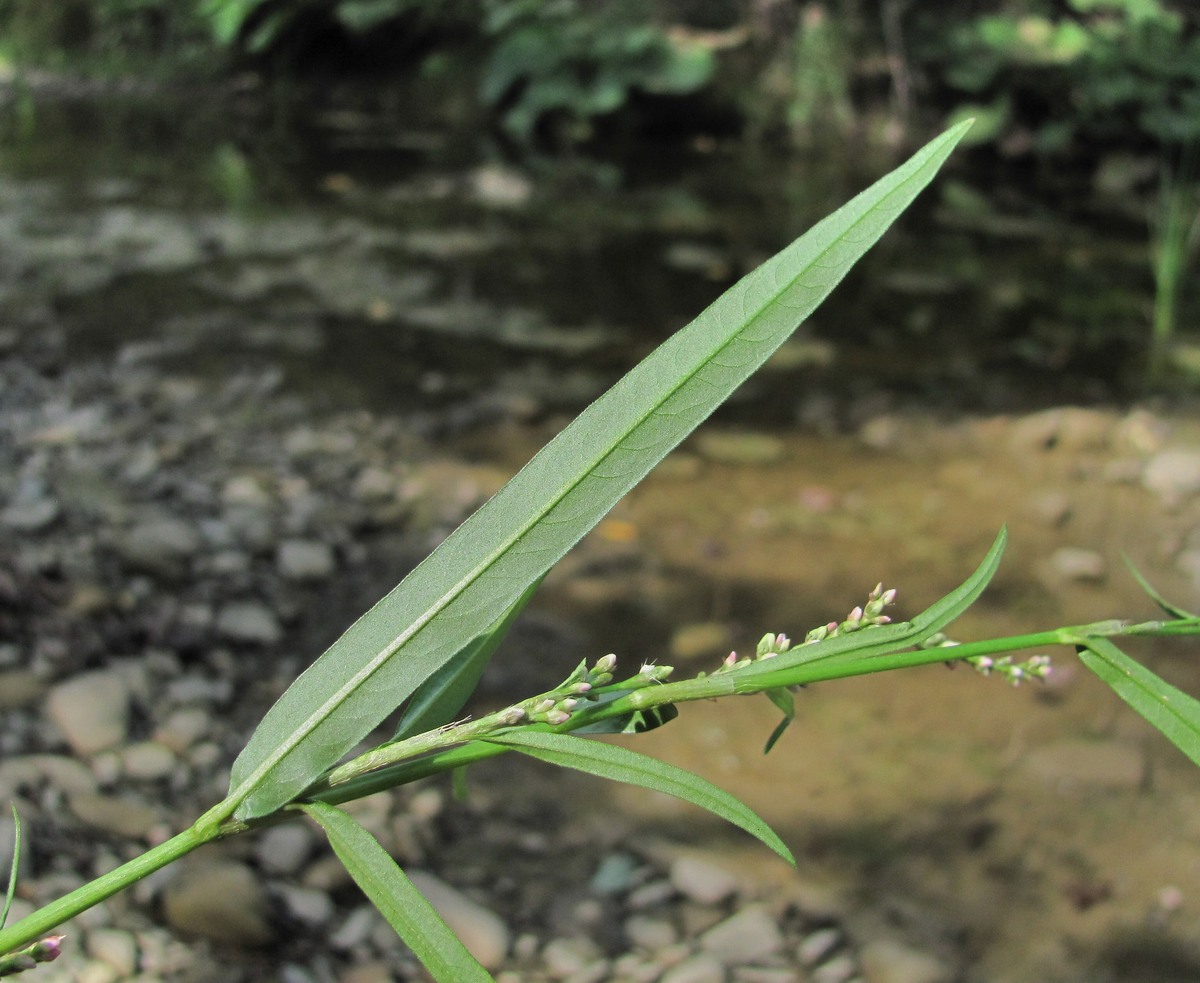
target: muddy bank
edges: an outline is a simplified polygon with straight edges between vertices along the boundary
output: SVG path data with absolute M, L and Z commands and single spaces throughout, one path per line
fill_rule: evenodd
M 934 670 L 820 686 L 801 694 L 799 720 L 769 758 L 759 751 L 775 720 L 764 701 L 693 707 L 636 746 L 688 766 L 743 797 L 777 827 L 801 860 L 794 872 L 708 818 L 676 803 L 507 760 L 472 774 L 473 796 L 460 804 L 438 783 L 365 802 L 359 815 L 406 864 L 425 871 L 479 949 L 507 980 L 965 981 L 1194 979 L 1199 962 L 1192 910 L 1200 893 L 1200 787 L 1194 769 L 1061 654 L 1049 687 L 1014 691 L 965 671 Z M 0 445 L 3 502 L 0 794 L 17 802 L 29 834 L 19 906 L 42 902 L 178 829 L 223 794 L 227 768 L 261 712 L 335 632 L 395 581 L 548 435 L 515 420 L 432 447 L 415 417 L 316 411 L 272 369 L 197 377 L 144 345 L 125 346 L 112 360 L 71 359 L 54 333 L 5 338 Z M 1152 611 L 1119 569 L 1121 549 L 1183 604 L 1197 595 L 1200 438 L 1194 425 L 1144 412 L 1058 411 L 945 425 L 905 416 L 875 416 L 855 435 L 706 431 L 675 455 L 559 567 L 484 691 L 496 703 L 553 684 L 561 668 L 612 649 L 630 666 L 650 657 L 692 672 L 771 629 L 796 633 L 845 613 L 879 578 L 900 588 L 904 611 L 917 610 L 964 576 L 1001 522 L 1009 522 L 1014 548 L 993 589 L 957 630 L 965 638 Z M 47 979 L 358 981 L 421 977 L 306 828 L 217 847 L 78 920 L 69 957 L 39 972 Z M 1180 685 L 1196 690 L 1195 658 L 1186 645 L 1139 652 Z M 245 900 L 230 918 L 230 892 Z

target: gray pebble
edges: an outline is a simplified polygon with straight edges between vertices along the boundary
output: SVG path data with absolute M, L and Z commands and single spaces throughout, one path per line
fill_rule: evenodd
M 170 578 L 182 576 L 186 572 L 190 559 L 197 554 L 201 546 L 200 536 L 192 525 L 180 519 L 168 517 L 141 522 L 118 536 L 114 544 L 119 555 L 132 570 Z
M 1144 487 L 1158 495 L 1165 503 L 1173 505 L 1200 492 L 1200 450 L 1188 448 L 1176 448 L 1162 451 L 1154 455 L 1146 464 L 1142 477 Z
M 81 674 L 56 685 L 51 691 L 47 703 L 48 715 L 60 729 L 74 752 L 85 755 L 116 746 L 125 740 L 128 726 L 130 703 L 130 690 L 124 675 L 112 670 L 100 670 Z
M 738 886 L 736 877 L 725 868 L 704 859 L 685 856 L 677 859 L 670 865 L 670 882 L 684 896 L 698 903 L 708 905 L 716 904 L 726 899 L 736 891 Z
M 26 534 L 41 531 L 53 523 L 59 517 L 60 509 L 57 501 L 47 498 L 43 498 L 25 502 L 15 502 L 0 512 L 0 523 L 13 531 Z
M 298 823 L 290 823 L 269 828 L 259 837 L 255 855 L 259 865 L 268 873 L 279 875 L 294 875 L 301 869 L 312 852 L 314 844 L 314 836 L 308 827 Z
M 292 539 L 281 543 L 277 552 L 276 563 L 277 569 L 281 576 L 288 580 L 301 582 L 310 581 L 320 581 L 336 571 L 336 561 L 334 551 L 330 545 L 321 541 Z
M 816 931 L 808 935 L 800 942 L 797 952 L 802 963 L 806 966 L 812 966 L 824 960 L 835 950 L 842 940 L 842 934 L 837 928 L 827 927 Z
M 155 780 L 167 777 L 177 769 L 178 762 L 173 752 L 163 745 L 152 741 L 141 741 L 128 746 L 121 752 L 122 764 L 125 774 L 131 778 L 139 780 Z
M 87 932 L 85 948 L 89 956 L 105 964 L 114 970 L 119 978 L 128 978 L 136 972 L 138 961 L 138 947 L 136 939 L 130 932 L 114 928 L 93 928 Z
M 283 629 L 272 610 L 263 603 L 252 601 L 232 603 L 222 607 L 217 617 L 216 630 L 221 637 L 233 642 L 265 645 L 269 646 L 278 643 L 283 635 Z
M 726 965 L 755 962 L 770 956 L 782 949 L 783 938 L 774 919 L 766 908 L 752 904 L 714 926 L 701 936 L 700 945 L 704 951 L 714 956 Z

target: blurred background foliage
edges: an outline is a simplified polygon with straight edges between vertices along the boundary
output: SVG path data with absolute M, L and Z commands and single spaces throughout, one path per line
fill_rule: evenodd
M 353 0 L 0 0 L 1 54 L 10 70 L 36 68 L 104 76 L 131 74 L 167 79 L 254 77 L 304 87 L 356 81 L 377 85 L 381 77 L 427 77 L 439 92 L 455 84 L 471 92 L 478 108 L 513 140 L 576 143 L 596 138 L 599 124 L 625 112 L 660 125 L 669 114 L 679 131 L 724 125 L 760 139 L 802 140 L 815 131 L 852 132 L 885 115 L 893 129 L 919 108 L 929 115 L 953 108 L 980 118 L 972 138 L 1008 157 L 1083 160 L 1098 146 L 1181 151 L 1200 134 L 1200 4 L 1162 0 L 807 0 Z

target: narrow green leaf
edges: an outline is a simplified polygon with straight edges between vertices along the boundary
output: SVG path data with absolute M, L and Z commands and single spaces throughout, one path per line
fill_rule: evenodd
M 1128 656 L 1107 638 L 1091 638 L 1077 647 L 1080 660 L 1107 684 L 1136 711 L 1161 732 L 1196 764 L 1200 765 L 1200 701 L 1172 686 Z
M 630 489 L 703 420 L 787 338 L 930 181 L 970 124 L 960 124 L 929 143 L 909 160 L 740 281 L 614 385 L 533 458 L 502 490 L 465 522 L 389 594 L 346 631 L 272 707 L 233 766 L 226 806 L 239 820 L 267 815 L 299 794 L 437 671 L 496 620 Z
M 313 802 L 300 805 L 301 809 L 323 827 L 336 854 L 354 880 L 438 983 L 494 983 L 492 976 L 476 960 L 428 901 L 373 836 L 346 812 L 328 804 Z
M 14 899 L 19 869 L 22 840 L 22 825 L 15 805 L 10 804 L 14 822 L 14 840 L 10 874 L 3 908 L 0 912 L 0 928 L 4 927 Z
M 840 665 L 890 654 L 923 641 L 942 629 L 965 611 L 980 595 L 994 576 L 1001 562 L 1007 541 L 1007 529 L 1002 527 L 982 562 L 963 583 L 916 616 L 911 621 L 869 628 L 813 643 L 798 645 L 787 652 L 751 663 L 733 673 L 735 693 L 758 692 L 762 687 L 753 684 L 753 680 L 766 676 L 774 676 L 791 668 L 821 661 Z
M 462 708 L 475 690 L 490 659 L 537 590 L 543 578 L 537 578 L 500 619 L 428 678 L 413 695 L 399 723 L 393 739 L 398 741 L 438 727 L 450 721 Z
M 1125 555 L 1124 561 L 1131 574 L 1149 597 L 1166 613 L 1174 618 L 1186 620 L 1195 619 L 1200 616 L 1186 610 L 1168 600 L 1154 588 L 1132 562 L 1129 557 Z
M 792 692 L 785 688 L 768 689 L 765 694 L 768 698 L 783 714 L 783 718 L 769 736 L 763 750 L 764 755 L 770 752 L 773 747 L 790 725 L 795 715 L 795 702 Z
M 756 837 L 791 864 L 796 862 L 786 846 L 764 821 L 739 800 L 696 775 L 626 748 L 568 734 L 517 729 L 488 738 L 489 742 L 503 745 L 548 763 L 585 772 L 589 774 L 673 795 L 709 811 Z

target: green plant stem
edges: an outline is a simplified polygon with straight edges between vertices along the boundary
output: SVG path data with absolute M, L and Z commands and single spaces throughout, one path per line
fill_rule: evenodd
M 193 826 L 109 872 L 57 899 L 10 926 L 0 931 L 0 953 L 6 953 L 37 941 L 65 922 L 128 887 L 152 873 L 172 863 L 215 837 L 201 833 Z

